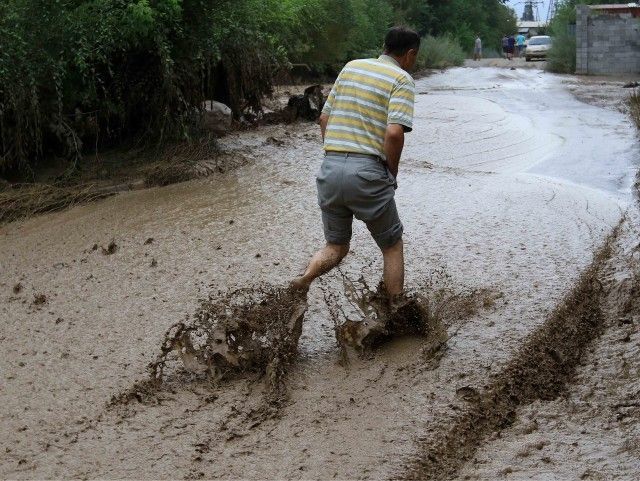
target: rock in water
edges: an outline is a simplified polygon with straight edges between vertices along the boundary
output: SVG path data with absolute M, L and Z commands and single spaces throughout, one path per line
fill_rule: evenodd
M 295 357 L 302 328 L 303 318 L 307 308 L 306 295 L 288 288 L 276 288 L 263 286 L 255 289 L 243 289 L 229 293 L 221 297 L 203 301 L 196 313 L 184 322 L 177 323 L 168 330 L 159 360 L 155 363 L 154 376 L 160 380 L 167 356 L 172 352 L 177 352 L 187 370 L 208 374 L 216 378 L 227 372 L 245 372 L 249 371 L 273 373 L 280 370 Z
M 286 109 L 288 112 L 288 116 L 291 121 L 298 119 L 303 119 L 312 121 L 318 118 L 324 105 L 325 100 L 323 94 L 321 85 L 313 85 L 305 89 L 304 94 L 291 96 Z
M 232 111 L 228 106 L 222 103 L 210 100 L 208 100 L 203 103 L 203 125 L 205 129 L 218 134 L 223 134 L 227 132 L 231 129 L 232 121 Z

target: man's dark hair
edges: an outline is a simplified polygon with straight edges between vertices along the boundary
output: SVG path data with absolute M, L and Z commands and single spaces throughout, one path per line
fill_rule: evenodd
M 418 50 L 420 46 L 420 36 L 413 30 L 402 26 L 398 26 L 390 29 L 385 36 L 384 47 L 386 53 L 399 56 L 404 55 L 408 50 L 413 49 Z

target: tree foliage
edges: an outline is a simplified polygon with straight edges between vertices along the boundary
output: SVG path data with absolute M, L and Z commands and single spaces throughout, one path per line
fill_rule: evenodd
M 84 151 L 106 147 L 137 139 L 152 141 L 191 137 L 204 99 L 215 99 L 227 103 L 238 117 L 248 109 L 260 109 L 260 99 L 270 92 L 274 73 L 290 62 L 302 62 L 336 70 L 347 60 L 380 51 L 385 30 L 395 23 L 411 24 L 423 34 L 444 35 L 470 50 L 475 33 L 484 36 L 486 45 L 497 44 L 503 31 L 515 29 L 515 17 L 499 0 L 1 0 L 0 11 L 0 171 L 10 169 L 28 172 L 44 158 L 55 154 L 77 162 Z

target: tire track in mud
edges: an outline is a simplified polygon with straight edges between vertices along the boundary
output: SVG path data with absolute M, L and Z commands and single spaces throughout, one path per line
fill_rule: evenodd
M 517 408 L 537 400 L 552 400 L 562 393 L 571 380 L 586 349 L 603 331 L 604 319 L 602 303 L 606 294 L 602 279 L 605 266 L 613 254 L 613 247 L 625 219 L 623 218 L 606 239 L 602 247 L 596 251 L 592 263 L 579 277 L 574 287 L 551 313 L 545 322 L 531 334 L 507 365 L 487 384 L 482 392 L 468 398 L 468 408 L 458 415 L 445 420 L 426 437 L 419 441 L 417 456 L 397 478 L 415 480 L 451 479 L 466 462 L 471 459 L 490 433 L 507 428 L 515 421 Z

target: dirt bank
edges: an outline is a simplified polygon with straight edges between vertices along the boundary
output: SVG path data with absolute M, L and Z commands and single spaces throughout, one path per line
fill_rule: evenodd
M 590 76 L 565 76 L 563 83 L 567 86 L 568 90 L 580 100 L 586 103 L 600 107 L 615 110 L 628 115 L 629 109 L 628 100 L 634 88 L 624 88 L 633 80 L 637 80 L 637 76 L 610 76 L 606 77 Z

